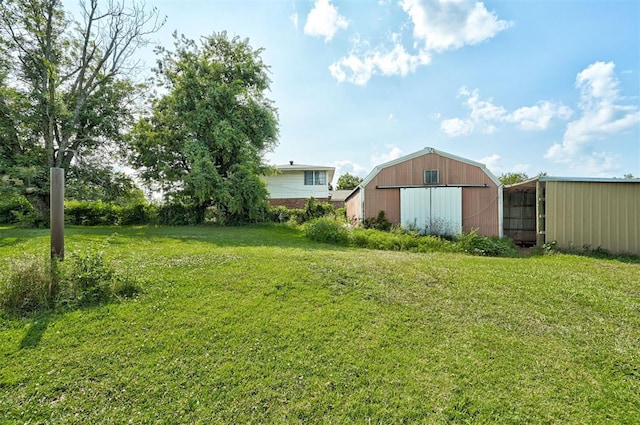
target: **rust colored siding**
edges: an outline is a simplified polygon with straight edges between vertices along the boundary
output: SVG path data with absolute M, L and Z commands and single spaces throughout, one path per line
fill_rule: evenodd
M 345 202 L 346 211 L 347 219 L 351 222 L 355 224 L 360 220 L 361 196 L 361 192 L 357 192 L 357 193 L 353 195 L 348 199 Z
M 393 223 L 400 223 L 400 188 L 378 188 L 383 186 L 418 185 L 424 185 L 424 170 L 436 170 L 440 172 L 438 185 L 486 185 L 486 187 L 463 187 L 462 196 L 463 231 L 469 231 L 475 228 L 481 235 L 496 236 L 500 234 L 499 211 L 499 192 L 497 184 L 479 167 L 434 153 L 429 153 L 381 169 L 366 186 L 364 195 L 365 203 L 364 218 L 375 217 L 381 209 L 385 211 L 387 219 Z
M 463 215 L 462 219 L 464 232 L 469 232 L 475 228 L 479 234 L 487 236 L 497 236 L 499 227 L 498 199 L 499 195 L 497 189 L 497 185 L 492 188 L 478 188 L 466 187 L 462 189 L 463 199 L 462 201 Z
M 558 182 L 548 181 L 546 185 L 546 242 L 557 241 L 559 247 L 584 249 L 585 245 L 591 249 L 600 247 L 615 253 L 628 253 L 640 255 L 640 183 L 574 182 Z
M 364 218 L 376 217 L 380 211 L 385 211 L 386 217 L 391 223 L 400 224 L 400 189 L 377 189 L 370 183 L 365 190 L 365 201 Z

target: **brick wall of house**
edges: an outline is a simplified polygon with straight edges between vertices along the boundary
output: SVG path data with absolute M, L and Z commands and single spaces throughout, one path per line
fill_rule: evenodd
M 270 206 L 284 206 L 291 209 L 296 208 L 300 209 L 304 208 L 307 202 L 307 199 L 301 198 L 285 198 L 281 199 L 270 199 L 269 202 Z M 328 202 L 328 198 L 315 198 L 316 202 L 323 203 Z

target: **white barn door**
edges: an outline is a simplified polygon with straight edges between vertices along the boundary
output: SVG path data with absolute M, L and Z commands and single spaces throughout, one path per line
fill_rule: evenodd
M 462 187 L 430 187 L 428 188 L 400 188 L 400 205 L 401 227 L 408 229 L 415 229 L 427 234 L 442 235 L 456 235 L 462 233 Z

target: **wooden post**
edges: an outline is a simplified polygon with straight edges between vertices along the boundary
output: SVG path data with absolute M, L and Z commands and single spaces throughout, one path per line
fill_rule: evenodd
M 51 259 L 55 259 L 64 260 L 64 169 L 60 168 L 50 168 L 50 219 L 51 241 Z

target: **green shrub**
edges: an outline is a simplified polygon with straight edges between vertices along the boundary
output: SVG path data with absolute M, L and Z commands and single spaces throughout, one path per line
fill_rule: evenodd
M 333 217 L 324 217 L 314 219 L 308 222 L 303 226 L 303 230 L 306 236 L 312 240 L 319 242 L 336 243 L 334 244 L 345 245 L 349 242 L 349 232 L 344 223 Z
M 0 308 L 6 311 L 21 314 L 47 310 L 57 307 L 74 309 L 108 302 L 116 298 L 129 298 L 140 292 L 140 288 L 136 282 L 125 274 L 116 272 L 103 257 L 102 252 L 91 250 L 85 253 L 74 253 L 64 262 L 50 262 L 34 256 L 29 256 L 13 261 L 7 278 L 0 281 Z
M 91 226 L 108 225 L 117 225 L 121 208 L 121 206 L 101 201 L 84 201 L 70 200 L 65 203 L 65 220 L 66 224 Z
M 313 219 L 318 218 L 324 217 L 330 215 L 335 215 L 335 208 L 329 203 L 323 203 L 319 202 L 312 197 L 310 197 L 307 201 L 303 210 L 303 218 L 305 222 Z
M 56 286 L 56 269 L 51 267 L 51 263 L 36 256 L 26 255 L 21 258 L 13 260 L 10 266 L 8 276 L 0 282 L 0 308 L 19 314 L 52 309 Z
M 381 210 L 376 217 L 372 217 L 366 218 L 363 222 L 363 227 L 366 229 L 374 229 L 384 231 L 390 231 L 392 227 L 392 223 L 387 219 L 385 211 Z
M 111 284 L 114 277 L 114 272 L 106 263 L 100 251 L 90 251 L 83 253 L 75 253 L 66 266 L 64 283 L 61 287 L 59 298 L 60 302 L 70 307 L 75 307 L 92 305 L 108 301 L 111 295 Z
M 11 196 L 3 196 L 0 202 L 0 224 L 16 224 L 21 227 L 30 228 L 46 227 L 47 224 L 45 220 L 37 215 L 34 207 L 25 196 L 15 194 Z
M 200 211 L 196 207 L 179 202 L 172 203 L 161 205 L 157 210 L 158 224 L 162 225 L 175 226 L 195 225 L 200 224 L 204 221 L 204 210 Z
M 304 212 L 303 209 L 294 209 L 288 208 L 284 206 L 272 206 L 268 208 L 267 217 L 267 221 L 275 223 L 286 223 L 292 221 L 298 223 L 299 218 L 303 216 Z
M 329 216 L 337 216 L 336 211 L 332 204 L 319 202 L 312 197 L 307 200 L 304 208 L 288 208 L 284 206 L 275 206 L 269 207 L 266 217 L 266 221 L 277 223 L 284 223 L 291 222 L 300 225 L 314 219 Z
M 157 221 L 158 213 L 158 207 L 153 204 L 141 204 L 128 205 L 121 208 L 119 212 L 118 224 L 123 225 L 137 225 L 152 224 Z
M 455 251 L 455 247 L 451 242 L 435 236 L 428 236 L 422 235 L 417 232 L 406 232 L 399 228 L 392 231 L 391 232 L 373 229 L 354 228 L 351 234 L 351 242 L 352 246 L 381 250 L 421 252 L 451 252 Z
M 456 246 L 463 252 L 474 255 L 487 256 L 493 256 L 510 257 L 517 256 L 518 252 L 513 241 L 508 238 L 487 237 L 478 234 L 475 229 L 470 232 L 461 234 L 456 238 Z

